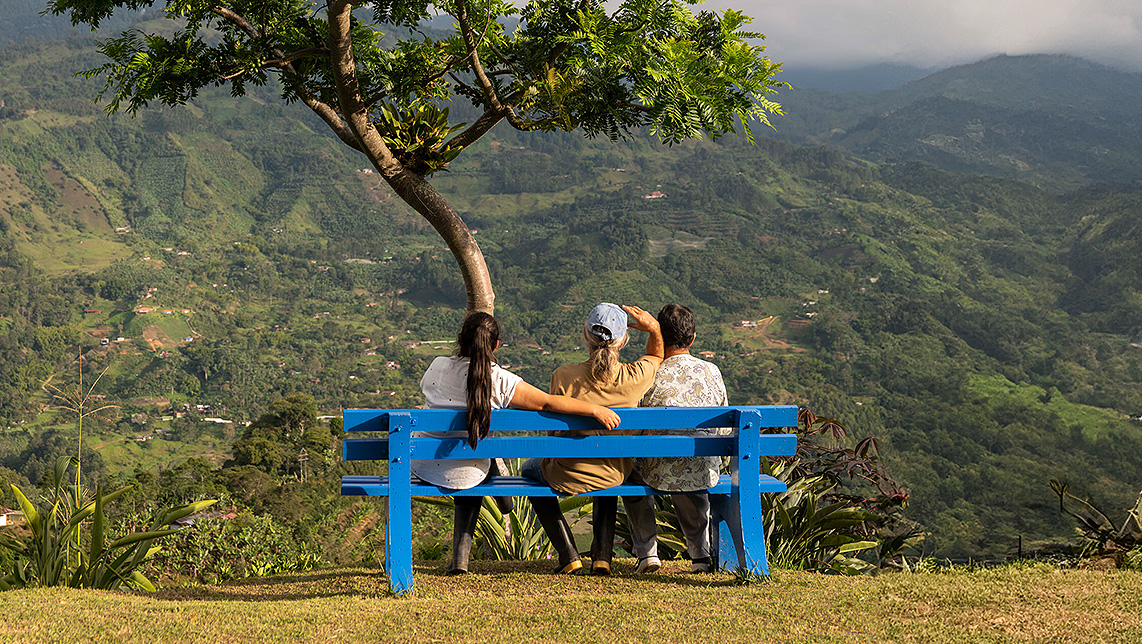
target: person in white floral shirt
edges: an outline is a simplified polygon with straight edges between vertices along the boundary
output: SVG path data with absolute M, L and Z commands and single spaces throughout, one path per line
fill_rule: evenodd
M 657 316 L 665 343 L 665 357 L 656 374 L 653 386 L 642 398 L 640 405 L 645 407 L 674 406 L 687 407 L 724 406 L 728 404 L 726 390 L 720 371 L 716 365 L 692 356 L 689 350 L 696 338 L 696 319 L 690 308 L 676 304 L 667 304 Z M 691 572 L 707 572 L 711 571 L 710 516 L 710 496 L 703 492 L 717 483 L 722 458 L 715 457 L 652 457 L 637 459 L 635 469 L 642 481 L 657 490 L 673 492 L 692 492 L 688 494 L 672 494 L 671 498 L 692 560 Z M 654 571 L 661 565 L 657 555 L 657 536 L 653 497 L 623 497 L 630 522 L 633 548 L 640 557 L 639 571 Z M 687 433 L 731 434 L 733 430 L 724 428 L 713 430 L 688 430 Z M 671 433 L 666 430 L 651 433 Z

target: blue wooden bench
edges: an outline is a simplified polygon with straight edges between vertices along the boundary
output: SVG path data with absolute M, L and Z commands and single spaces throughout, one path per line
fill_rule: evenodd
M 733 436 L 658 435 L 548 436 L 548 431 L 598 429 L 596 421 L 587 417 L 504 409 L 491 412 L 492 434 L 473 449 L 462 439 L 411 438 L 411 431 L 464 431 L 465 411 L 432 409 L 351 409 L 344 411 L 344 429 L 348 432 L 387 432 L 387 437 L 348 438 L 343 441 L 343 458 L 347 461 L 387 461 L 388 476 L 344 475 L 340 494 L 347 496 L 388 496 L 388 528 L 386 532 L 386 566 L 392 590 L 399 594 L 412 589 L 411 505 L 413 496 L 560 496 L 548 486 L 519 476 L 499 476 L 470 489 L 457 490 L 426 484 L 410 474 L 411 459 L 567 457 L 731 456 L 731 475 L 723 477 L 708 493 L 729 495 L 726 516 L 713 517 L 716 556 L 723 569 L 732 560 L 753 574 L 768 575 L 760 493 L 786 491 L 784 482 L 760 473 L 761 457 L 794 455 L 796 448 L 796 435 L 760 433 L 767 429 L 797 427 L 797 406 L 735 406 L 699 408 L 616 408 L 623 430 L 735 428 Z M 626 484 L 584 494 L 590 496 L 663 494 L 646 486 Z M 526 435 L 496 436 L 504 431 L 522 432 Z

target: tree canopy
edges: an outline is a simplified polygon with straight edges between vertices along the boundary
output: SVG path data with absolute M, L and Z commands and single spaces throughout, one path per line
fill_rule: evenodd
M 464 275 L 470 309 L 491 310 L 495 298 L 482 254 L 460 216 L 426 180 L 503 120 L 521 131 L 582 130 L 586 136 L 622 137 L 632 129 L 646 127 L 668 144 L 705 134 L 715 138 L 740 126 L 750 135 L 750 121 L 764 122 L 779 107 L 765 97 L 781 84 L 773 78 L 781 67 L 764 56 L 764 47 L 750 42 L 765 36 L 744 30 L 752 19 L 737 10 L 692 12 L 690 2 L 679 0 L 627 0 L 609 10 L 600 0 L 531 1 L 521 8 L 500 0 L 411 1 L 213 0 L 51 0 L 48 10 L 96 28 L 118 10 L 138 10 L 161 4 L 175 30 L 165 33 L 132 29 L 102 41 L 100 48 L 108 62 L 86 73 L 107 79 L 100 93 L 110 111 L 134 112 L 154 102 L 172 106 L 188 103 L 205 87 L 228 85 L 233 95 L 243 95 L 248 84 L 263 85 L 276 75 L 285 102 L 301 101 L 322 118 L 343 143 L 363 153 L 401 198 L 426 218 L 447 242 Z M 446 104 L 456 98 L 468 99 L 481 113 L 472 123 L 452 123 Z M 433 29 L 441 15 L 453 19 L 450 31 Z

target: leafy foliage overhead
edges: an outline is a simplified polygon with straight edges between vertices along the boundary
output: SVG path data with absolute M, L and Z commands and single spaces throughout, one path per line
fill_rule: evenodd
M 111 60 L 85 73 L 105 76 L 109 111 L 124 108 L 131 113 L 155 101 L 174 106 L 192 100 L 204 87 L 228 84 L 234 96 L 245 94 L 247 84 L 265 85 L 273 73 L 281 80 L 283 99 L 328 106 L 342 115 L 362 106 L 380 120 L 383 110 L 407 110 L 424 103 L 466 96 L 475 105 L 523 130 L 583 129 L 588 136 L 621 137 L 632 128 L 649 126 L 665 141 L 674 142 L 706 132 L 715 137 L 734 130 L 735 121 L 768 123 L 767 115 L 779 109 L 765 97 L 781 84 L 772 78 L 781 67 L 762 55 L 764 48 L 750 41 L 765 37 L 743 29 L 752 19 L 736 10 L 691 12 L 689 1 L 629 0 L 610 11 L 599 1 L 531 2 L 521 8 L 498 0 L 446 2 L 368 2 L 372 19 L 362 9 L 351 13 L 345 40 L 340 40 L 334 18 L 351 3 L 296 0 L 230 2 L 171 0 L 164 7 L 167 17 L 183 26 L 170 35 L 133 30 L 103 41 L 99 50 Z M 139 0 L 53 0 L 50 12 L 69 15 L 74 23 L 97 27 L 119 9 L 137 9 L 153 4 Z M 455 19 L 454 30 L 444 33 L 431 29 L 430 20 L 443 13 Z M 347 86 L 338 65 L 347 66 L 353 77 Z M 519 27 L 509 33 L 504 24 L 519 19 Z

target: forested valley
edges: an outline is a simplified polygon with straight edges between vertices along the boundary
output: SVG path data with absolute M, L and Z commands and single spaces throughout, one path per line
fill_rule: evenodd
M 1131 506 L 1142 484 L 1136 464 L 1142 445 L 1142 187 L 1098 182 L 1068 167 L 1066 191 L 1004 177 L 967 174 L 911 161 L 873 162 L 836 149 L 737 136 L 665 147 L 646 135 L 615 143 L 553 133 L 524 134 L 497 129 L 434 181 L 463 214 L 488 258 L 506 338 L 500 362 L 541 387 L 556 366 L 583 359 L 579 330 L 584 313 L 597 301 L 627 302 L 654 311 L 669 301 L 690 305 L 700 317 L 696 351 L 706 352 L 725 374 L 731 404 L 791 403 L 843 421 L 853 439 L 875 436 L 887 468 L 909 493 L 906 515 L 923 531 L 922 551 L 949 557 L 1005 556 L 1016 546 L 1073 539 L 1074 524 L 1062 516 L 1047 481 L 1058 477 L 1114 514 Z M 302 107 L 282 105 L 269 86 L 237 100 L 218 91 L 182 109 L 143 109 L 135 119 L 107 115 L 89 101 L 96 83 L 70 75 L 99 64 L 89 38 L 0 48 L 0 480 L 35 486 L 60 455 L 74 455 L 82 440 L 83 468 L 92 480 L 139 480 L 138 505 L 222 495 L 256 522 L 270 516 L 305 541 L 324 531 L 361 537 L 377 523 L 365 510 L 337 498 L 339 413 L 346 408 L 420 405 L 418 380 L 432 357 L 447 353 L 465 305 L 456 263 L 433 231 Z M 115 405 L 85 419 L 82 437 L 52 388 L 78 388 L 81 373 L 90 408 Z M 442 514 L 430 508 L 420 515 L 424 531 L 444 531 Z M 329 559 L 364 555 L 326 551 Z

